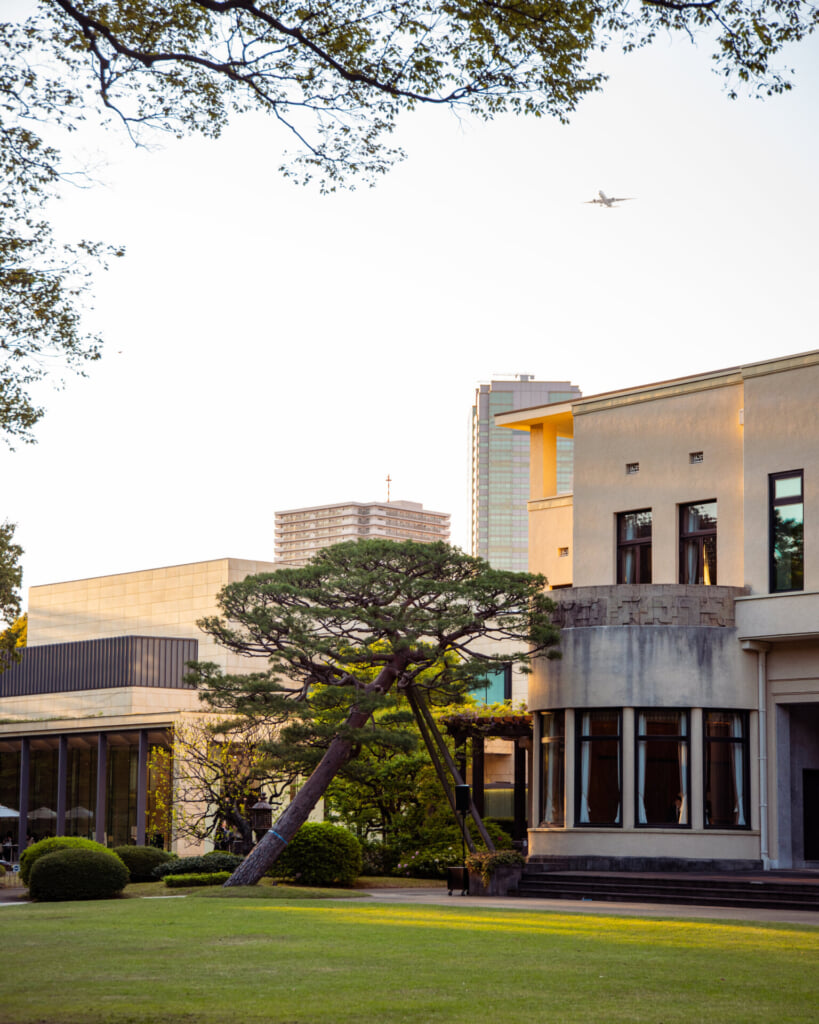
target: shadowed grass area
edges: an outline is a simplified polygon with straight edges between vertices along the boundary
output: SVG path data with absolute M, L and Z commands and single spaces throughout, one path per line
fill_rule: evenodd
M 718 1022 L 813 1022 L 819 997 L 819 929 L 795 926 L 602 917 L 521 910 L 382 905 L 364 900 L 308 902 L 185 898 L 24 906 L 2 910 L 6 947 L 3 960 L 0 1012 L 4 1024 L 131 1024 L 201 1022 L 205 1024 L 350 1024 L 374 1019 L 385 1024 L 546 1022 L 550 1024 Z

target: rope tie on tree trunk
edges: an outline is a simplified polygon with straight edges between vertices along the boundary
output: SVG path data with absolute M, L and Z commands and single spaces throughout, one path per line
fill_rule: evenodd
M 282 837 L 275 829 L 271 828 L 267 831 L 273 835 L 286 845 L 288 845 L 288 840 Z

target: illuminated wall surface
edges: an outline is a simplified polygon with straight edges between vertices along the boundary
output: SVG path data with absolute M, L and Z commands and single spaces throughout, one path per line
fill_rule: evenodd
M 493 381 L 478 387 L 472 413 L 472 553 L 485 559 L 495 568 L 519 571 L 528 571 L 529 434 L 497 428 L 493 418 L 498 413 L 572 400 L 580 396 L 580 390 L 567 382 L 548 382 L 531 380 L 524 374 L 511 380 Z M 558 493 L 572 491 L 573 459 L 573 440 L 558 438 Z

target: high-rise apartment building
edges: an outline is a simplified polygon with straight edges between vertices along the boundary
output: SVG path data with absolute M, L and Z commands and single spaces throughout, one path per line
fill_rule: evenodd
M 320 550 L 331 545 L 352 540 L 377 538 L 395 540 L 411 540 L 419 542 L 450 541 L 450 514 L 424 510 L 423 504 L 404 501 L 363 503 L 353 502 L 288 510 L 275 513 L 275 541 L 276 561 L 293 565 L 303 565 Z
M 568 382 L 536 381 L 532 375 L 520 374 L 505 380 L 494 380 L 478 387 L 472 411 L 472 455 L 471 554 L 487 559 L 494 568 L 517 571 L 528 571 L 528 539 L 529 459 L 528 438 L 515 432 L 499 428 L 495 425 L 495 414 L 577 399 L 581 394 L 580 389 Z M 558 492 L 569 492 L 572 488 L 573 443 L 571 438 L 558 437 Z

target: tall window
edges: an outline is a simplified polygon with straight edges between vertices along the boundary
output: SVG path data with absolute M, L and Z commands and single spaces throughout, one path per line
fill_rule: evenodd
M 617 517 L 617 584 L 652 583 L 652 513 L 650 509 L 638 511 L 619 513 Z
M 638 713 L 637 742 L 637 824 L 644 826 L 665 827 L 686 826 L 690 825 L 689 774 L 689 742 L 688 715 L 687 711 L 645 710 Z
M 803 474 L 800 470 L 786 473 L 774 474 L 769 477 L 770 509 L 770 592 L 780 592 L 803 590 Z
M 541 713 L 542 790 L 543 796 L 543 805 L 541 817 L 542 825 L 561 827 L 565 825 L 564 797 L 564 772 L 565 754 L 564 711 Z
M 508 663 L 487 671 L 483 677 L 471 691 L 476 700 L 486 704 L 502 703 L 512 698 L 512 665 Z
M 747 828 L 750 824 L 748 810 L 749 771 L 748 760 L 748 717 L 746 712 L 734 711 L 707 711 L 704 715 L 705 793 L 705 827 L 710 828 Z
M 680 583 L 712 585 L 717 584 L 717 500 L 688 504 L 680 506 Z
M 577 712 L 576 719 L 577 738 L 576 747 L 577 764 L 576 769 L 576 822 L 581 825 L 616 826 L 621 825 L 621 717 L 618 709 Z

